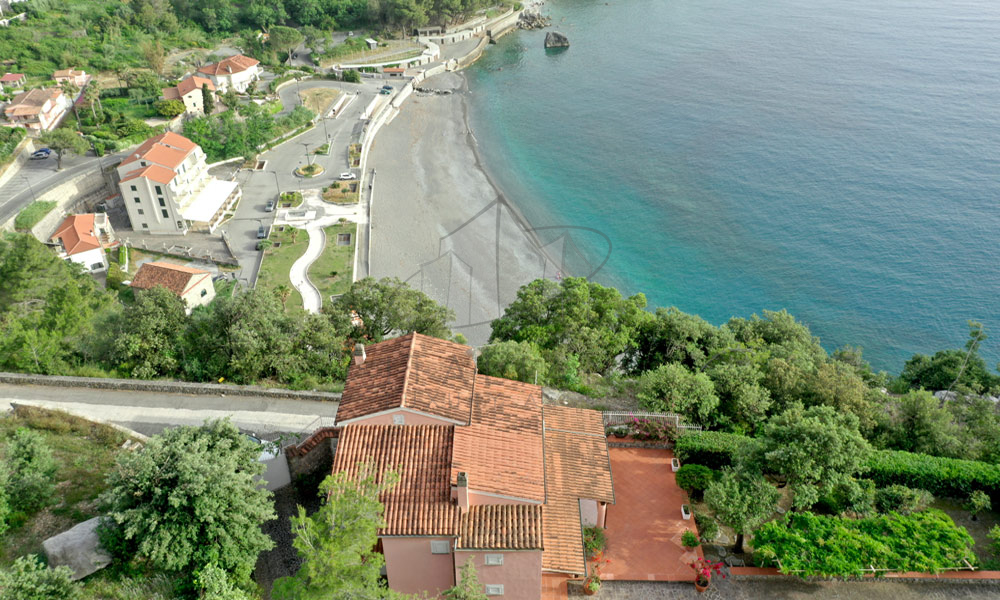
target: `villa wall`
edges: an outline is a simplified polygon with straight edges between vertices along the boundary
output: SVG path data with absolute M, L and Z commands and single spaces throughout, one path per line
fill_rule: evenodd
M 441 554 L 431 554 L 431 541 L 447 541 L 450 548 L 454 541 L 452 538 L 438 537 L 382 537 L 382 544 L 386 565 L 389 586 L 394 590 L 406 594 L 419 594 L 426 592 L 432 596 L 437 596 L 455 585 L 453 553 Z
M 504 586 L 503 597 L 521 600 L 537 599 L 541 597 L 542 584 L 541 561 L 541 550 L 523 551 L 457 550 L 454 557 L 455 569 L 455 581 L 459 580 L 461 567 L 471 560 L 475 566 L 480 583 L 484 585 L 491 584 L 500 584 Z M 503 556 L 503 565 L 485 565 L 485 554 L 499 554 Z

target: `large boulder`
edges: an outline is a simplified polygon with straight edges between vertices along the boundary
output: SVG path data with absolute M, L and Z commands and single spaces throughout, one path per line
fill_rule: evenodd
M 73 571 L 72 580 L 78 580 L 103 568 L 111 562 L 111 557 L 100 545 L 96 529 L 101 517 L 95 517 L 44 541 L 43 546 L 47 556 L 49 565 L 53 567 L 65 565 Z
M 551 48 L 558 48 L 569 47 L 569 41 L 567 37 L 561 33 L 557 32 L 547 32 L 545 39 L 544 46 L 546 49 Z

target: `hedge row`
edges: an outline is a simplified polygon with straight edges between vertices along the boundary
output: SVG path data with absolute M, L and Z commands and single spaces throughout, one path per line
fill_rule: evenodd
M 879 488 L 895 484 L 927 490 L 937 496 L 965 498 L 973 491 L 981 490 L 990 495 L 996 503 L 1000 500 L 1000 466 L 994 464 L 976 461 L 945 458 L 907 452 L 886 450 L 874 452 L 867 464 L 867 472 L 864 476 L 873 480 Z
M 682 463 L 693 463 L 716 469 L 731 465 L 736 455 L 741 448 L 752 441 L 752 438 L 736 434 L 711 431 L 701 431 L 699 432 L 689 432 L 680 436 L 675 443 L 674 453 Z
M 937 496 L 965 498 L 974 490 L 982 490 L 991 496 L 995 502 L 1000 502 L 1000 465 L 977 461 L 953 459 L 900 451 L 878 450 L 873 452 L 864 467 L 863 477 L 873 480 L 879 488 L 897 484 L 928 491 Z M 686 433 L 675 442 L 675 453 L 682 463 L 700 464 L 715 469 L 731 465 L 740 449 L 754 440 L 745 436 L 720 432 L 703 431 Z

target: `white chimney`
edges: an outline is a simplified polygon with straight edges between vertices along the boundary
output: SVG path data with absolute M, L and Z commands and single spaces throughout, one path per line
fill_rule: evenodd
M 353 355 L 353 363 L 355 366 L 359 366 L 363 365 L 366 359 L 366 352 L 365 347 L 362 343 L 357 343 L 354 350 Z

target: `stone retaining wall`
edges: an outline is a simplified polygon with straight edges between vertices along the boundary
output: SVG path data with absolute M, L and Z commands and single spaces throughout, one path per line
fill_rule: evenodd
M 338 441 L 340 429 L 336 427 L 325 427 L 316 431 L 300 444 L 296 446 L 285 447 L 285 455 L 287 459 L 290 476 L 292 480 L 321 471 L 328 473 L 331 471 Z
M 335 402 L 339 402 L 341 394 L 337 393 L 289 390 L 277 388 L 266 388 L 255 386 L 244 386 L 189 382 L 78 377 L 37 375 L 0 372 L 0 383 L 16 385 L 38 385 L 43 386 L 153 392 L 200 395 L 219 395 L 244 396 Z
M 85 203 L 89 200 L 102 199 L 114 193 L 103 173 L 94 171 L 81 174 L 64 183 L 59 185 L 40 195 L 35 201 L 56 201 L 56 206 L 43 219 L 32 228 L 31 232 L 34 237 L 43 243 L 47 242 L 67 214 L 71 214 L 75 208 Z
M 866 575 L 859 581 L 877 581 L 883 579 L 887 579 L 920 582 L 929 580 L 948 581 L 958 583 L 966 583 L 979 581 L 1000 579 L 1000 571 L 947 571 L 936 574 L 932 573 L 909 572 L 887 573 L 878 577 Z M 731 578 L 737 581 L 748 579 L 783 579 L 796 576 L 781 573 L 775 568 L 743 567 L 732 567 L 729 569 Z M 818 581 L 828 581 L 823 578 L 813 578 Z

